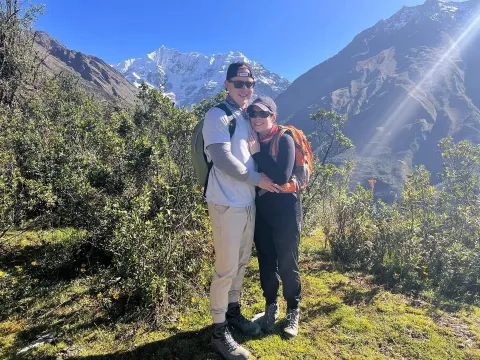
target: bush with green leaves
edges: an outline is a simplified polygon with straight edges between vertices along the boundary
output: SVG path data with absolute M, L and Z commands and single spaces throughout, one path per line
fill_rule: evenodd
M 27 100 L 29 95 L 37 90 L 37 79 L 41 77 L 41 68 L 43 59 L 39 55 L 35 49 L 34 45 L 36 34 L 33 27 L 38 15 L 42 13 L 44 5 L 30 4 L 26 4 L 18 0 L 0 0 L 0 104 L 13 108 L 17 107 Z
M 439 143 L 441 153 L 444 160 L 444 169 L 440 176 L 442 183 L 435 187 L 430 182 L 430 173 L 422 166 L 418 166 L 408 178 L 400 201 L 391 205 L 373 201 L 374 180 L 370 180 L 371 190 L 366 190 L 359 186 L 351 193 L 345 192 L 337 204 L 333 226 L 327 229 L 326 234 L 335 258 L 351 266 L 372 270 L 383 281 L 393 286 L 399 286 L 410 291 L 432 291 L 454 298 L 476 302 L 480 299 L 480 147 L 463 140 L 455 145 L 449 137 Z
M 114 196 L 109 199 L 100 228 L 106 232 L 99 238 L 107 250 L 112 253 L 114 266 L 125 280 L 127 290 L 140 292 L 146 302 L 163 305 L 188 299 L 187 295 L 206 286 L 208 273 L 207 269 L 211 266 L 212 248 L 209 238 L 207 218 L 201 191 L 197 186 L 190 159 L 189 147 L 190 137 L 197 118 L 193 112 L 175 108 L 169 99 L 155 90 L 150 90 L 144 87 L 140 96 L 142 104 L 133 116 L 133 121 L 130 125 L 131 135 L 126 143 L 125 170 L 130 179 L 123 196 Z M 212 98 L 210 108 L 215 103 Z
M 312 174 L 309 184 L 306 190 L 302 195 L 303 218 L 303 227 L 302 231 L 306 234 L 310 234 L 321 227 L 324 231 L 331 227 L 334 221 L 335 208 L 344 196 L 349 183 L 353 164 L 348 162 L 342 166 L 338 166 L 328 163 L 323 165 L 315 159 Z
M 206 285 L 207 268 L 211 265 L 212 247 L 209 241 L 209 228 L 201 190 L 196 185 L 189 150 L 190 137 L 196 121 L 217 99 L 206 101 L 192 111 L 175 108 L 170 99 L 154 89 L 142 87 L 139 97 L 140 104 L 135 111 L 116 108 L 110 104 L 102 103 L 78 87 L 71 76 L 60 76 L 56 79 L 45 81 L 40 91 L 30 95 L 29 100 L 20 107 L 1 106 L 0 118 L 0 238 L 10 230 L 21 230 L 70 226 L 87 232 L 81 241 L 111 260 L 109 271 L 112 278 L 120 278 L 119 286 L 129 293 L 134 293 L 147 304 L 180 303 L 188 298 L 188 292 L 201 291 Z
M 339 200 L 342 193 L 346 188 L 350 180 L 353 163 L 346 163 L 341 166 L 337 166 L 331 162 L 334 157 L 353 147 L 353 142 L 343 134 L 343 132 L 347 118 L 340 115 L 332 110 L 319 109 L 316 113 L 311 115 L 311 119 L 314 125 L 314 130 L 308 137 L 311 143 L 312 149 L 315 149 L 312 174 L 306 191 L 302 196 L 304 223 L 303 231 L 308 234 L 319 228 L 328 228 L 333 220 L 333 209 Z

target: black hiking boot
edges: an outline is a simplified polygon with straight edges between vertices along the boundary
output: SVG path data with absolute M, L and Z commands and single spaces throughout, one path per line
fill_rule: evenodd
M 233 338 L 227 326 L 226 320 L 224 323 L 218 324 L 214 324 L 213 332 L 210 345 L 213 350 L 227 360 L 248 360 L 250 355 L 249 351 L 244 348 L 237 343 Z
M 288 309 L 287 312 L 286 318 L 289 324 L 285 327 L 284 332 L 285 336 L 290 338 L 298 335 L 299 327 L 299 310 L 298 308 L 296 309 Z
M 264 314 L 256 319 L 255 322 L 259 324 L 263 332 L 267 333 L 271 333 L 273 330 L 274 325 L 279 316 L 279 307 L 277 302 L 274 303 L 266 305 Z
M 241 313 L 241 311 L 239 303 L 228 303 L 228 309 L 226 315 L 226 320 L 230 326 L 232 326 L 240 331 L 245 335 L 254 336 L 260 335 L 261 329 L 259 325 L 251 321 L 246 319 Z

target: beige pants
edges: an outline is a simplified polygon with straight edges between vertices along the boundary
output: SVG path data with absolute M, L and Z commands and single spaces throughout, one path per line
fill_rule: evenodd
M 208 203 L 208 207 L 212 228 L 215 253 L 215 270 L 210 289 L 210 309 L 214 323 L 220 323 L 224 322 L 228 304 L 239 300 L 242 285 L 246 266 L 250 260 L 252 248 L 255 219 L 255 205 L 247 207 L 229 207 L 212 203 Z

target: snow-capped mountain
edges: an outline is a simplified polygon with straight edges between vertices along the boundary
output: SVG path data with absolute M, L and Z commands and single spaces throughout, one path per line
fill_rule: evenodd
M 209 56 L 194 52 L 182 53 L 176 50 L 161 46 L 159 49 L 141 58 L 130 59 L 112 66 L 121 73 L 133 84 L 138 87 L 143 81 L 152 87 L 161 88 L 166 93 L 174 94 L 178 106 L 189 106 L 215 95 L 223 89 L 227 69 L 230 63 L 238 61 L 245 61 L 252 66 L 256 81 L 255 94 L 269 96 L 274 98 L 286 89 L 290 83 L 287 79 L 271 72 L 259 63 L 249 59 L 239 52 L 231 52 L 224 54 L 216 54 Z
M 467 139 L 476 144 L 480 142 L 480 1 L 448 2 L 440 0 L 427 0 L 423 5 L 404 7 L 392 16 L 359 33 L 347 46 L 334 56 L 316 66 L 292 82 L 288 89 L 276 98 L 280 121 L 288 122 L 308 132 L 313 131 L 313 123 L 309 116 L 320 108 L 332 109 L 347 117 L 346 135 L 351 138 L 355 146 L 355 153 L 352 157 L 357 164 L 353 180 L 366 183 L 366 179 L 376 179 L 376 192 L 383 192 L 382 196 L 398 194 L 406 175 L 415 165 L 424 164 L 433 175 L 442 170 L 442 161 L 438 153 L 438 140 L 450 135 L 456 141 Z

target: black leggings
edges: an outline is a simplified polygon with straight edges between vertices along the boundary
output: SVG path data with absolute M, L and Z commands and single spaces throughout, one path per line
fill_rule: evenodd
M 261 286 L 267 304 L 273 303 L 277 300 L 279 285 L 279 277 L 283 285 L 283 294 L 289 309 L 296 309 L 301 299 L 301 285 L 298 261 L 298 254 L 302 217 L 301 201 L 296 194 L 281 194 L 267 193 L 256 198 L 256 218 L 254 239 L 259 262 Z

